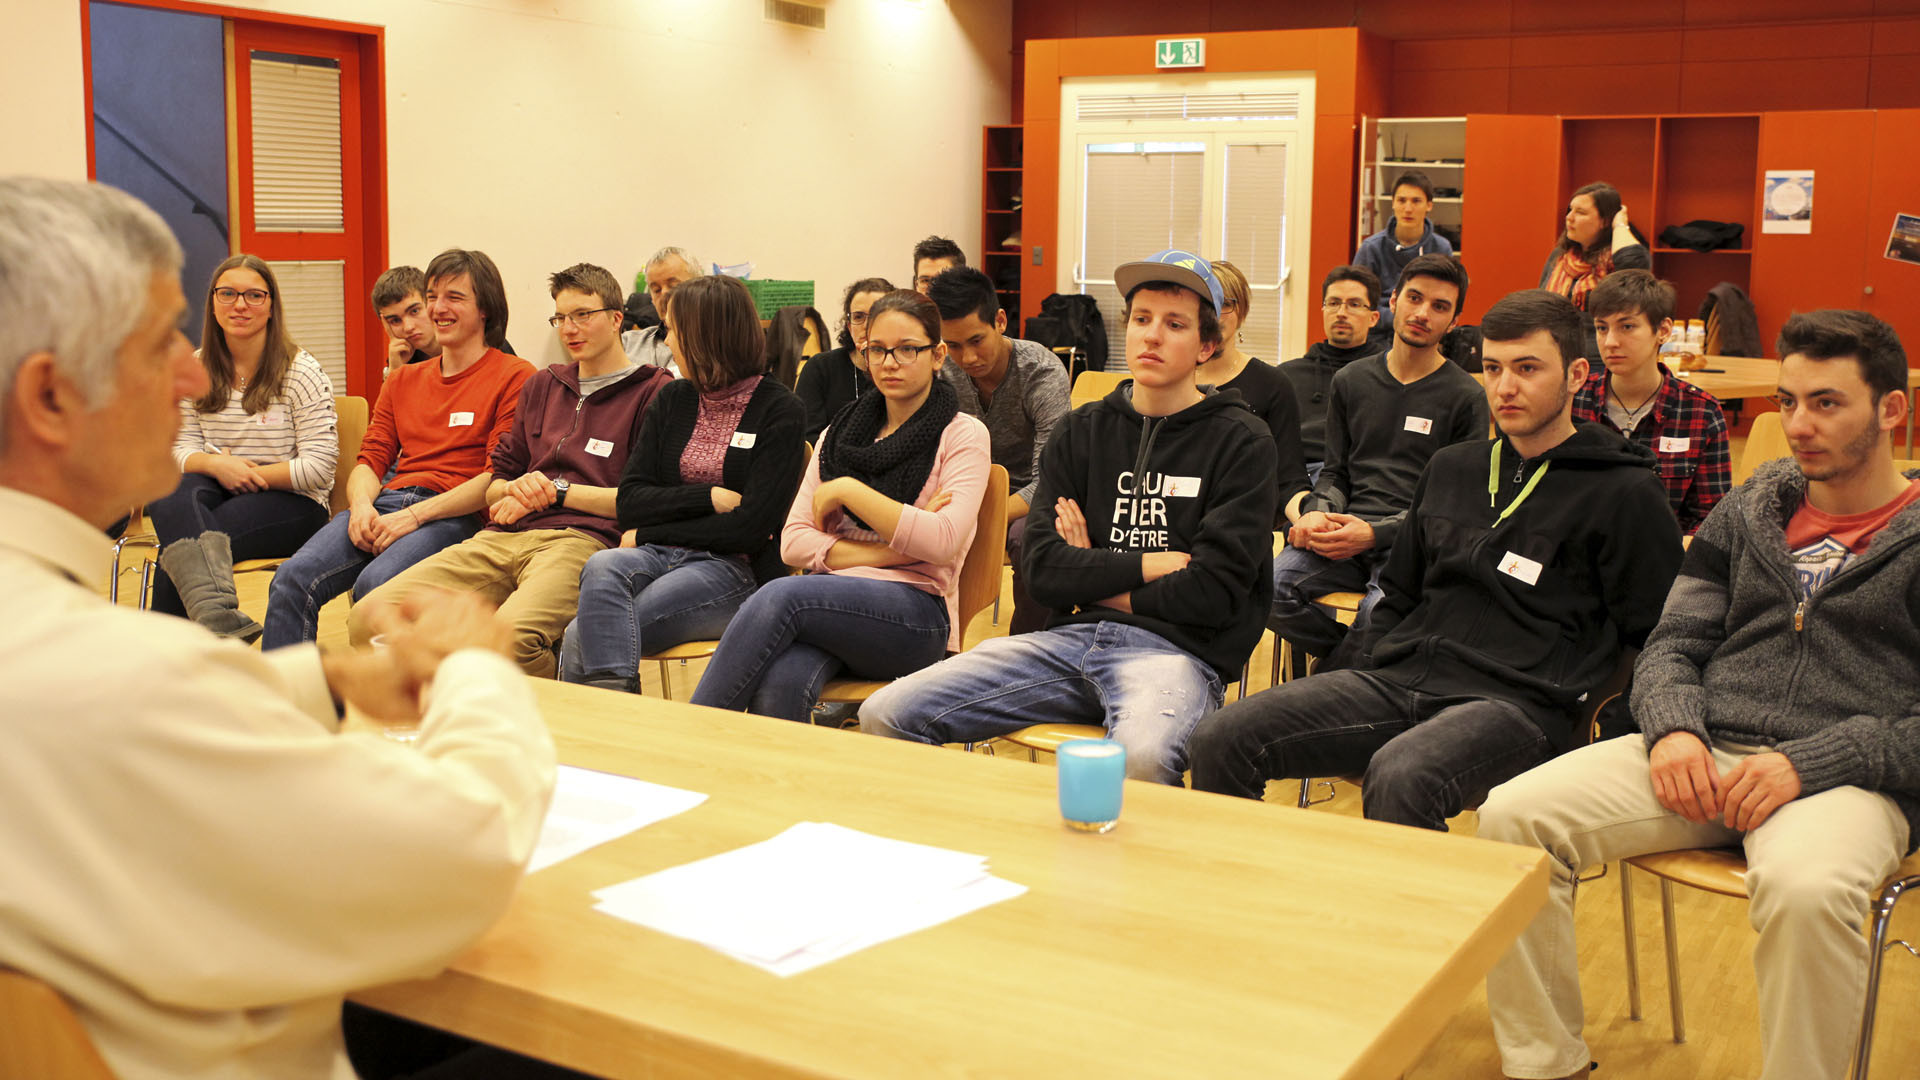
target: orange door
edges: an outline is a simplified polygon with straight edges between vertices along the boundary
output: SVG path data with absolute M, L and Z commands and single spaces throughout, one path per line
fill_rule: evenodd
M 1467 118 L 1466 157 L 1462 227 L 1462 260 L 1470 275 L 1470 307 L 1465 317 L 1470 322 L 1502 295 L 1537 286 L 1542 264 L 1556 240 L 1561 194 L 1561 121 L 1557 116 L 1473 114 Z

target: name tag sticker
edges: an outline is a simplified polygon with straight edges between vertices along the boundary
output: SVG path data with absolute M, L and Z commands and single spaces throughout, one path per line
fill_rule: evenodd
M 1544 568 L 1541 563 L 1508 550 L 1499 563 L 1500 571 L 1530 586 L 1536 585 L 1540 575 Z
M 1690 437 L 1660 437 L 1658 448 L 1660 453 L 1682 453 L 1689 451 L 1691 441 Z
M 756 439 L 756 433 L 736 431 L 730 439 L 729 445 L 734 448 L 749 449 L 754 446 Z
M 280 416 L 274 409 L 268 409 L 258 414 L 257 419 L 259 426 L 266 427 L 275 425 L 280 422 Z
M 471 412 L 454 412 L 449 415 L 448 427 L 455 427 L 472 426 L 475 421 L 475 414 Z
M 1404 430 L 1424 435 L 1431 434 L 1433 424 L 1432 419 L 1408 415 L 1404 420 Z
M 1194 476 L 1166 476 L 1163 488 L 1164 495 L 1168 497 L 1192 497 L 1200 495 L 1201 478 Z
M 610 456 L 614 446 L 610 441 L 591 438 L 586 441 L 586 451 L 590 454 L 604 458 Z

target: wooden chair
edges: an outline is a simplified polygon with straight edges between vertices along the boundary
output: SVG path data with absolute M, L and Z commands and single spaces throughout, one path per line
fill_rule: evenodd
M 980 506 L 975 535 L 962 566 L 958 585 L 957 612 L 962 637 L 974 617 L 989 606 L 999 593 L 1005 558 L 1005 540 L 1007 527 L 1006 506 L 1010 491 L 1009 474 L 1004 467 L 994 464 Z M 827 682 L 818 700 L 828 703 L 860 704 L 889 684 L 890 680 L 835 679 Z
M 1070 407 L 1076 408 L 1102 399 L 1122 382 L 1132 378 L 1129 371 L 1096 371 L 1088 370 L 1081 372 L 1073 381 L 1070 393 Z
M 1790 455 L 1790 447 L 1784 432 L 1779 412 L 1767 412 L 1755 415 L 1745 446 L 1733 475 L 1733 484 L 1744 484 L 1762 463 Z
M 1680 1044 L 1686 1041 L 1679 975 L 1672 886 L 1676 884 L 1739 899 L 1749 899 L 1745 878 L 1747 863 L 1739 850 L 1724 848 L 1678 850 L 1620 859 L 1620 881 L 1631 1019 L 1642 1020 L 1630 868 L 1652 874 L 1660 880 L 1673 1042 Z M 1882 887 L 1872 907 L 1867 931 L 1870 949 L 1869 972 L 1861 1031 L 1850 1076 L 1855 1080 L 1867 1079 L 1883 953 L 1891 944 L 1885 939 L 1893 908 L 1907 890 L 1920 888 L 1920 854 L 1906 858 Z M 1895 942 L 1913 950 L 1906 942 Z
M 334 400 L 337 417 L 338 448 L 333 486 L 330 495 L 330 514 L 337 514 L 347 509 L 347 484 L 369 423 L 369 405 L 363 397 L 335 395 Z M 109 601 L 117 603 L 122 547 L 145 546 L 158 553 L 158 538 L 134 536 L 133 529 L 141 515 L 137 512 L 125 535 L 116 542 L 109 591 Z M 285 561 L 285 557 L 237 561 L 233 568 L 235 574 L 274 570 Z M 139 607 L 145 610 L 150 604 L 154 558 L 147 558 L 142 568 Z
M 684 670 L 689 660 L 710 658 L 717 649 L 719 642 L 716 638 L 684 642 L 641 657 L 642 662 L 655 662 L 659 665 L 663 697 L 672 701 L 670 674 L 670 662 L 677 661 Z M 813 447 L 811 443 L 803 441 L 803 456 L 800 465 L 800 473 L 803 479 L 811 462 Z M 777 532 L 773 541 L 778 542 Z
M 65 998 L 45 982 L 12 969 L 0 969 L 0 1033 L 0 1080 L 114 1080 L 114 1076 Z

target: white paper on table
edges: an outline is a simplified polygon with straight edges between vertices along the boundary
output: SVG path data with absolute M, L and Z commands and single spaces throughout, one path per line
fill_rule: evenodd
M 776 974 L 791 975 L 888 939 L 943 922 L 980 907 L 1021 894 L 1026 888 L 988 875 L 984 857 L 880 837 L 825 823 L 801 823 L 765 841 L 596 891 L 597 910 L 673 935 L 699 942 Z
M 625 834 L 683 812 L 707 800 L 707 795 L 621 776 L 563 765 L 558 767 L 555 792 L 527 872 L 535 872 Z

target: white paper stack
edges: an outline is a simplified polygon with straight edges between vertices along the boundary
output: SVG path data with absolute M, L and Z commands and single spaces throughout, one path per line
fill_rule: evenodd
M 810 822 L 796 825 L 765 841 L 596 891 L 597 910 L 710 947 L 775 974 L 789 976 L 882 942 L 1024 893 L 1026 887 L 990 875 L 985 857 L 885 838 L 831 824 Z
M 555 792 L 527 872 L 532 873 L 632 831 L 683 812 L 706 801 L 707 795 L 620 776 L 562 765 L 557 771 Z

